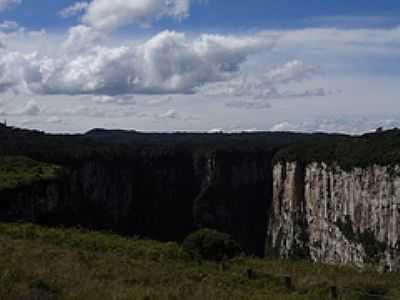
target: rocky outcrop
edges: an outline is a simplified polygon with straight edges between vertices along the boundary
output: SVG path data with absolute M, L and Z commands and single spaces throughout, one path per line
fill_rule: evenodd
M 361 267 L 368 265 L 377 265 L 386 270 L 400 270 L 400 262 L 399 234 L 400 226 L 399 220 L 400 208 L 400 166 L 393 167 L 373 165 L 368 167 L 345 170 L 336 164 L 310 163 L 306 165 L 296 162 L 279 162 L 273 168 L 273 204 L 267 238 L 267 255 L 278 255 L 282 257 L 300 257 L 309 258 L 316 262 L 339 264 L 349 264 Z

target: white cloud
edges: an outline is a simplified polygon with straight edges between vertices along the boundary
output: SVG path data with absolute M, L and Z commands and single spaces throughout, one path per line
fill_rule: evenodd
M 295 126 L 290 123 L 286 121 L 283 122 L 279 123 L 272 126 L 270 130 L 274 132 L 292 131 L 297 127 Z
M 391 129 L 396 127 L 400 127 L 400 118 L 387 116 L 386 117 L 370 115 L 369 116 L 353 115 L 337 115 L 339 116 L 317 117 L 298 122 L 293 122 L 285 121 L 274 125 L 269 129 L 276 132 L 281 131 L 310 132 L 346 133 L 349 134 L 362 134 L 368 132 L 374 131 L 378 128 L 381 127 L 385 129 Z
M 62 123 L 62 119 L 56 116 L 53 116 L 49 118 L 46 121 L 47 123 L 56 124 Z
M 164 96 L 166 97 L 160 97 L 156 98 L 152 97 L 151 99 L 147 99 L 143 101 L 143 104 L 147 106 L 160 106 L 168 104 L 174 101 L 173 97 L 169 96 Z
M 271 108 L 271 104 L 266 100 L 271 99 L 290 99 L 299 98 L 322 97 L 333 92 L 326 92 L 324 88 L 319 88 L 312 90 L 306 90 L 299 92 L 292 91 L 288 90 L 283 91 L 279 91 L 275 88 L 266 88 L 262 98 L 257 95 L 257 97 L 252 99 L 248 99 L 232 100 L 226 103 L 226 106 L 234 108 L 255 109 L 264 109 Z M 251 95 L 253 91 L 248 91 L 249 95 Z
M 4 10 L 14 5 L 20 4 L 23 1 L 21 0 L 0 0 L 0 11 Z
M 16 114 L 19 115 L 23 115 L 34 116 L 38 115 L 41 111 L 40 107 L 38 105 L 35 100 L 30 100 L 21 108 L 16 111 Z
M 380 27 L 386 25 L 398 24 L 398 18 L 394 16 L 370 15 L 326 15 L 328 16 L 316 17 L 310 17 L 305 19 L 306 24 L 311 24 L 315 26 L 324 27 L 329 27 L 352 28 L 367 28 Z
M 92 96 L 92 101 L 99 104 L 109 104 L 128 105 L 135 105 L 136 103 L 134 96 L 130 95 L 122 95 L 114 96 L 102 95 Z
M 54 111 L 48 110 L 47 113 L 51 115 L 56 113 L 59 115 L 70 117 L 80 117 L 101 118 L 122 118 L 134 116 L 138 113 L 133 107 L 129 106 L 121 108 L 122 107 L 111 107 L 107 108 L 103 107 L 95 106 L 80 105 L 75 107 L 70 108 L 59 111 Z
M 68 18 L 79 14 L 85 11 L 86 11 L 89 6 L 89 3 L 87 2 L 81 1 L 83 2 L 77 2 L 70 6 L 65 8 L 59 12 L 59 15 L 64 18 Z
M 4 21 L 0 23 L 0 44 L 2 44 L 2 49 L 7 49 L 7 52 L 1 51 L 0 56 L 1 56 L 13 51 L 22 54 L 31 54 L 35 52 L 39 53 L 43 56 L 47 54 L 46 50 L 51 48 L 51 50 L 47 52 L 54 55 L 56 51 L 53 51 L 57 48 L 58 50 L 60 42 L 49 41 L 47 32 L 43 29 L 37 31 L 35 30 L 29 30 L 17 23 L 13 21 Z
M 296 60 L 285 63 L 283 66 L 279 66 L 268 71 L 264 75 L 264 81 L 268 83 L 277 84 L 284 84 L 292 82 L 301 82 L 311 78 L 316 75 L 321 71 L 319 66 L 307 66 L 304 62 L 297 60 Z
M 219 134 L 224 133 L 224 130 L 221 128 L 215 128 L 208 130 L 208 133 L 211 134 Z
M 147 111 L 138 112 L 138 113 L 134 115 L 139 118 L 144 118 L 151 119 L 157 121 L 163 120 L 163 121 L 167 120 L 182 121 L 190 121 L 199 120 L 199 117 L 183 112 L 179 112 L 175 109 L 168 109 L 167 111 L 160 113 L 149 112 Z
M 278 47 L 290 48 L 299 53 L 303 51 L 307 51 L 311 54 L 317 53 L 321 53 L 325 55 L 332 51 L 337 55 L 340 53 L 346 53 L 359 56 L 362 54 L 399 55 L 398 49 L 400 46 L 400 26 L 387 29 L 348 29 L 326 28 L 307 28 L 295 30 L 280 31 L 281 37 L 278 42 Z
M 90 27 L 83 25 L 80 25 L 72 27 L 68 30 L 67 36 L 62 46 L 65 51 L 69 54 L 80 54 L 91 49 L 97 45 L 102 39 L 102 35 L 97 31 Z
M 111 0 L 93 0 L 86 9 L 86 13 L 81 20 L 86 24 L 101 30 L 112 30 L 125 25 L 134 24 L 145 26 L 147 26 L 156 20 L 165 17 L 171 17 L 179 20 L 188 16 L 190 8 L 191 0 Z
M 7 116 L 36 116 L 40 114 L 41 113 L 41 109 L 34 99 L 30 100 L 27 103 L 21 107 L 18 107 L 11 110 L 0 110 L 0 115 Z
M 265 101 L 242 100 L 241 100 L 236 100 L 238 101 L 231 101 L 227 103 L 226 104 L 227 107 L 242 109 L 266 109 L 271 108 L 271 104 L 269 102 Z
M 164 118 L 177 119 L 179 115 L 178 114 L 176 110 L 172 109 L 171 109 L 166 112 L 159 115 L 162 118 Z
M 15 31 L 19 29 L 21 29 L 20 28 L 19 24 L 14 21 L 7 21 L 7 20 L 0 23 L 0 31 L 5 32 L 10 32 Z
M 22 54 L 17 52 L 8 52 L 4 49 L 0 49 L 0 92 L 8 90 L 17 88 L 18 86 L 23 89 L 24 83 L 23 78 L 26 72 L 29 68 L 28 62 L 31 56 Z
M 186 121 L 192 120 L 196 120 L 199 118 L 194 116 L 179 112 L 177 110 L 173 109 L 170 109 L 165 112 L 157 115 L 156 116 L 161 119 L 183 120 Z
M 320 67 L 316 66 L 308 66 L 302 61 L 295 60 L 288 62 L 281 66 L 278 66 L 269 70 L 263 74 L 239 74 L 231 80 L 207 84 L 197 90 L 202 94 L 210 97 L 239 98 L 239 100 L 231 100 L 226 106 L 237 108 L 260 109 L 270 108 L 270 103 L 266 100 L 279 99 L 288 99 L 293 98 L 325 96 L 328 93 L 322 88 L 299 91 L 284 90 L 279 87 L 291 83 L 298 83 L 312 78 L 320 73 Z
M 368 78 L 367 84 L 353 73 L 332 73 L 325 65 L 337 63 L 338 70 L 351 66 L 354 58 L 352 51 L 358 47 L 356 63 L 386 63 L 386 54 L 399 49 L 394 46 L 398 41 L 395 30 L 379 30 L 380 38 L 374 30 L 370 30 L 371 36 L 362 43 L 364 32 L 327 29 L 323 30 L 309 29 L 290 32 L 264 32 L 226 35 L 188 34 L 166 31 L 144 41 L 134 40 L 121 40 L 87 25 L 80 25 L 70 29 L 64 40 L 50 32 L 47 40 L 39 44 L 39 38 L 26 42 L 31 33 L 27 30 L 22 32 L 14 25 L 8 23 L 0 34 L 0 39 L 7 47 L 0 50 L 0 91 L 12 91 L 20 94 L 8 99 L 11 103 L 21 103 L 33 97 L 43 105 L 39 114 L 34 120 L 43 118 L 42 122 L 52 129 L 47 120 L 55 115 L 65 120 L 60 126 L 80 128 L 101 124 L 103 118 L 112 118 L 117 125 L 155 130 L 220 128 L 230 129 L 229 123 L 240 124 L 240 128 L 267 128 L 283 119 L 289 121 L 292 128 L 327 129 L 342 129 L 337 122 L 322 122 L 323 127 L 314 122 L 301 124 L 293 120 L 305 118 L 314 113 L 373 111 L 377 100 L 381 109 L 387 111 L 397 107 L 395 88 L 396 84 L 386 84 L 380 87 L 378 82 L 385 82 L 389 79 L 362 73 Z M 326 97 L 324 101 L 307 98 L 329 96 L 332 85 L 344 91 L 340 97 Z M 382 49 L 379 57 L 371 57 L 364 54 L 377 48 Z M 182 122 L 193 115 L 200 116 L 200 122 Z M 364 127 L 355 123 L 348 123 L 344 129 Z M 0 107 L 15 114 L 9 103 Z M 49 44 L 52 51 L 43 52 L 41 44 L 45 49 Z M 244 113 L 238 109 L 252 109 L 251 113 Z M 322 55 L 314 60 L 314 50 Z M 167 111 L 170 106 L 176 107 L 175 111 Z M 342 55 L 345 50 L 352 55 L 346 56 Z M 280 101 L 293 98 L 297 101 Z M 272 104 L 270 111 L 263 111 Z M 351 76 L 351 82 L 343 76 Z M 276 34 L 281 36 L 276 43 Z M 323 69 L 325 76 L 319 76 Z M 78 95 L 73 97 L 62 95 Z
M 194 39 L 187 38 L 185 34 L 169 31 L 164 31 L 144 43 L 135 46 L 107 47 L 94 47 L 81 52 L 72 50 L 55 58 L 43 56 L 37 53 L 27 54 L 5 51 L 0 58 L 0 90 L 11 89 L 42 94 L 65 94 L 69 95 L 84 94 L 114 95 L 123 94 L 187 94 L 194 93 L 196 88 L 210 82 L 216 82 L 230 79 L 235 74 L 250 55 L 270 48 L 274 42 L 271 38 L 262 34 L 251 36 L 235 36 L 203 35 Z M 71 30 L 64 49 L 70 49 L 68 39 L 79 41 L 70 43 L 76 45 L 87 40 L 86 33 L 91 37 L 90 29 L 80 26 Z

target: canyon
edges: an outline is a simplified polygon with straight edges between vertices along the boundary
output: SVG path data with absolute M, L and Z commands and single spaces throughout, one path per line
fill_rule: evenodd
M 118 145 L 125 151 L 122 155 L 111 151 L 108 145 L 123 144 L 124 139 L 113 134 L 111 142 L 103 137 L 90 137 L 90 146 L 74 138 L 67 145 L 85 144 L 85 155 L 79 156 L 70 151 L 58 150 L 52 140 L 65 138 L 37 134 L 35 138 L 25 132 L 23 136 L 41 147 L 23 148 L 27 141 L 21 136 L 15 147 L 0 145 L 2 155 L 23 155 L 62 166 L 62 171 L 57 178 L 36 181 L 31 184 L 0 190 L 0 220 L 4 222 L 26 221 L 51 226 L 82 227 L 97 230 L 111 231 L 128 236 L 137 236 L 164 241 L 181 241 L 191 232 L 199 228 L 212 228 L 232 234 L 248 255 L 310 260 L 315 262 L 363 267 L 372 266 L 385 271 L 399 271 L 400 265 L 399 232 L 400 166 L 394 153 L 398 152 L 397 144 L 376 152 L 364 146 L 365 141 L 350 137 L 337 136 L 268 134 L 257 136 L 256 140 L 274 139 L 265 143 L 272 146 L 250 147 L 249 140 L 256 138 L 242 135 L 238 147 L 231 147 L 227 140 L 239 137 L 210 137 L 219 140 L 224 138 L 229 147 L 219 147 L 212 141 L 208 147 L 175 145 L 151 154 L 153 146 L 127 151 L 127 145 Z M 347 151 L 348 142 L 358 146 L 343 159 L 341 151 Z M 376 134 L 363 138 L 369 143 L 378 136 L 388 141 L 387 136 Z M 332 144 L 337 145 L 335 154 L 323 149 L 330 149 Z M 384 156 L 386 160 L 379 160 L 371 155 Z M 392 156 L 382 152 L 390 149 Z M 365 151 L 373 153 L 366 159 Z M 105 148 L 106 152 L 95 152 Z M 55 148 L 52 154 L 47 150 Z

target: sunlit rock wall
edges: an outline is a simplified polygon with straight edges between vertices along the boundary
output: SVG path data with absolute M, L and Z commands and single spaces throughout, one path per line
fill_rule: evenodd
M 294 162 L 281 162 L 276 164 L 273 169 L 273 207 L 271 211 L 266 250 L 267 255 L 277 255 L 282 257 L 301 258 L 309 258 L 316 262 L 354 265 L 360 267 L 368 265 L 376 265 L 385 270 L 400 270 L 399 234 L 400 226 L 399 222 L 400 196 L 400 166 L 393 167 L 373 165 L 365 168 L 354 168 L 350 170 L 343 170 L 338 164 L 313 163 L 305 165 Z

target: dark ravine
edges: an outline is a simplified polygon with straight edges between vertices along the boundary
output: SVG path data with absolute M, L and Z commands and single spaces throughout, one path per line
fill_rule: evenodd
M 63 173 L 58 179 L 38 182 L 30 186 L 17 188 L 13 190 L 0 191 L 0 218 L 4 221 L 14 221 L 23 220 L 48 225 L 80 226 L 98 230 L 109 230 L 126 235 L 136 235 L 164 241 L 176 240 L 180 241 L 197 228 L 208 227 L 218 229 L 232 234 L 249 254 L 263 255 L 264 251 L 268 209 L 272 194 L 272 182 L 271 153 L 232 153 L 214 152 L 199 156 L 187 151 L 182 152 L 154 157 L 150 160 L 140 157 L 126 161 L 100 159 L 82 162 L 71 167 L 65 167 Z

